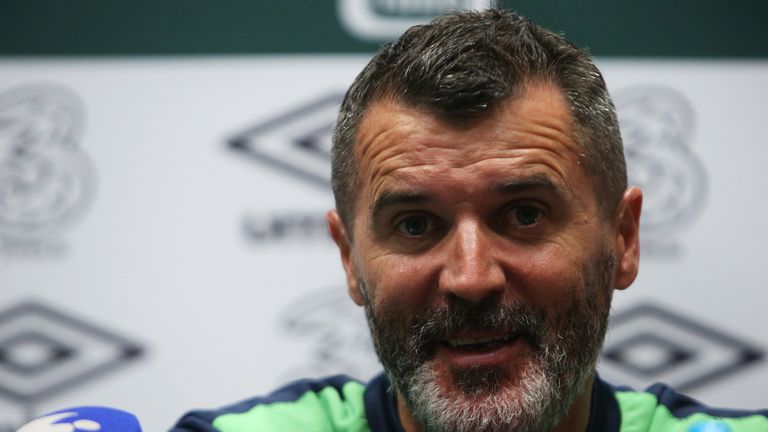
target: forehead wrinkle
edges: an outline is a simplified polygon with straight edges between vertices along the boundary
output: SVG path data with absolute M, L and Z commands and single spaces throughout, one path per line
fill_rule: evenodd
M 520 155 L 521 163 L 527 165 L 526 168 L 519 168 L 524 170 L 536 169 L 537 166 L 543 166 L 545 169 L 554 173 L 561 179 L 564 184 L 570 184 L 568 176 L 566 172 L 566 167 L 556 162 L 562 154 L 550 148 L 543 156 L 541 153 L 541 148 L 536 149 L 529 149 L 521 150 L 524 154 Z
M 520 117 L 529 117 L 532 121 L 527 123 L 532 132 L 558 142 L 571 149 L 578 155 L 581 149 L 575 135 L 575 121 L 571 110 L 563 92 L 554 84 L 545 82 L 533 82 L 523 87 L 523 92 L 507 104 L 503 105 L 502 110 L 507 110 L 514 113 Z M 565 116 L 564 121 L 558 121 L 556 117 L 552 115 L 552 111 L 558 111 Z M 543 104 L 534 104 L 530 103 L 532 98 L 547 101 Z
M 553 157 L 563 159 L 569 164 L 580 165 L 581 146 L 569 135 L 568 131 L 559 129 L 560 128 L 544 125 L 535 125 L 529 133 L 529 142 L 527 147 L 532 150 L 537 149 L 545 150 L 548 155 L 553 155 Z
M 542 120 L 540 124 L 530 125 L 531 130 L 530 134 L 544 138 L 550 142 L 558 142 L 569 150 L 577 151 L 579 146 L 570 134 L 571 126 L 563 127 L 552 121 Z
M 391 146 L 376 146 L 378 142 L 383 140 L 387 142 L 403 142 L 416 131 L 423 128 L 423 120 L 418 112 L 413 113 L 413 109 L 394 102 L 380 101 L 372 104 L 366 111 L 361 121 L 356 141 L 361 144 L 356 146 L 355 151 L 358 161 L 363 161 L 366 156 L 372 159 Z M 372 147 L 384 147 L 378 150 L 371 150 Z M 427 115 L 423 115 L 427 120 L 432 118 Z M 384 120 L 378 119 L 385 113 Z M 395 139 L 389 139 L 393 134 Z M 372 132 L 363 133 L 368 130 Z
M 421 168 L 432 164 L 428 161 L 421 163 L 396 164 L 392 159 L 399 159 L 406 156 L 404 153 L 396 153 L 395 157 L 388 158 L 383 162 L 374 164 L 375 160 L 368 163 L 370 172 L 367 179 L 371 187 L 370 197 L 372 202 L 376 200 L 380 194 L 379 191 L 390 181 L 397 181 L 398 176 L 392 174 L 401 171 Z
M 527 154 L 533 154 L 535 159 L 550 162 L 545 164 L 561 174 L 554 161 L 561 158 L 578 165 L 580 146 L 569 136 L 567 128 L 563 129 L 557 127 L 557 121 L 542 125 L 528 125 L 524 130 L 502 131 L 495 136 L 486 138 L 483 145 L 478 146 L 462 137 L 455 140 L 441 140 L 439 137 L 428 141 L 420 142 L 417 137 L 414 141 L 416 146 L 407 153 L 400 153 L 395 145 L 390 147 L 395 155 L 387 161 L 381 162 L 382 166 L 394 163 L 400 165 L 386 171 L 386 174 L 402 168 L 416 168 L 427 165 L 452 169 L 468 168 L 475 164 L 487 161 L 500 160 L 512 162 L 522 159 L 523 163 L 527 162 Z M 436 149 L 442 151 L 437 158 L 433 153 Z M 421 152 L 426 152 L 429 157 L 420 157 Z M 405 160 L 402 165 L 397 162 Z M 543 150 L 544 154 L 538 154 Z
M 364 136 L 360 137 L 361 146 L 357 146 L 356 157 L 362 167 L 366 165 L 371 165 L 385 153 L 394 151 L 396 146 L 390 145 L 386 145 L 387 142 L 391 142 L 398 138 L 398 135 L 404 135 L 402 131 L 389 128 L 380 131 L 369 138 Z M 383 145 L 376 145 L 382 141 L 386 143 Z M 386 155 L 383 159 L 389 159 Z M 394 135 L 394 139 L 389 137 Z
M 549 185 L 551 189 L 562 194 L 565 186 L 569 184 L 568 177 L 561 166 L 554 161 L 558 152 L 552 152 L 552 156 L 542 157 L 539 149 L 499 149 L 494 157 L 487 156 L 487 151 L 480 152 L 480 157 L 454 159 L 448 166 L 438 166 L 431 160 L 427 160 L 423 163 L 410 163 L 406 165 L 378 164 L 367 180 L 371 186 L 370 202 L 374 202 L 379 199 L 382 189 L 393 183 L 399 185 L 396 189 L 416 191 L 414 187 L 423 192 L 419 180 L 427 180 L 434 176 L 439 176 L 446 181 L 454 177 L 454 173 L 460 177 L 475 171 L 479 172 L 483 169 L 481 165 L 493 165 L 499 162 L 500 176 L 509 178 L 520 177 L 521 181 L 527 181 L 532 178 L 539 180 L 540 186 Z M 470 194 L 484 192 L 496 186 L 476 184 L 482 189 L 469 188 L 461 192 Z M 503 164 L 511 164 L 514 166 L 508 170 L 503 169 Z M 555 176 L 545 174 L 551 171 Z M 546 167 L 542 171 L 541 166 Z

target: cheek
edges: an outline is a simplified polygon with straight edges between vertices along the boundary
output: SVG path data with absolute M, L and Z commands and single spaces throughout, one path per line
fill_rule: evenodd
M 517 277 L 514 273 L 510 276 L 513 280 L 511 283 L 513 287 L 517 284 L 519 294 L 532 305 L 543 310 L 550 316 L 571 306 L 576 298 L 584 295 L 585 287 L 584 270 L 585 262 L 583 257 L 573 253 L 571 250 L 556 246 L 543 249 L 520 256 Z
M 366 286 L 374 290 L 372 298 L 376 307 L 384 303 L 390 307 L 398 307 L 410 310 L 420 310 L 425 308 L 429 303 L 436 279 L 437 267 L 435 261 L 425 256 L 407 256 L 392 254 L 386 254 L 373 257 L 369 257 L 364 268 Z

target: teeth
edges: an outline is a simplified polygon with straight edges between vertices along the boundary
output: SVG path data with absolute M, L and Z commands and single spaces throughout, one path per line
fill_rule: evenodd
M 448 345 L 454 348 L 458 348 L 468 346 L 478 345 L 485 344 L 493 342 L 506 342 L 510 340 L 510 337 L 506 336 L 504 337 L 490 337 L 477 339 L 465 338 L 459 338 L 451 339 L 447 340 Z

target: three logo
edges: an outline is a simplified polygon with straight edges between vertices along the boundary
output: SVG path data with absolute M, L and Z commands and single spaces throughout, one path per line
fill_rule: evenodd
M 34 253 L 46 248 L 39 245 L 56 241 L 61 233 L 78 220 L 91 200 L 94 190 L 94 170 L 89 159 L 80 146 L 84 120 L 84 109 L 81 101 L 74 93 L 63 87 L 45 84 L 22 86 L 0 93 L 0 237 L 1 253 Z
M 682 94 L 671 88 L 659 86 L 638 86 L 619 90 L 614 96 L 622 132 L 630 184 L 640 186 L 644 192 L 643 215 L 641 222 L 643 249 L 644 253 L 659 256 L 675 255 L 677 251 L 674 237 L 698 217 L 706 201 L 708 182 L 705 167 L 692 149 L 693 136 L 695 131 L 695 114 L 692 106 Z

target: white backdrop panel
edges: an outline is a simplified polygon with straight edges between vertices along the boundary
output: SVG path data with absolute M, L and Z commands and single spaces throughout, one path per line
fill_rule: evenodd
M 362 313 L 346 301 L 336 249 L 325 235 L 320 221 L 333 200 L 321 174 L 335 103 L 367 59 L 361 56 L 295 56 L 291 57 L 49 60 L 0 60 L 0 201 L 0 312 L 35 310 L 18 306 L 32 301 L 114 334 L 97 343 L 142 347 L 142 353 L 96 377 L 77 379 L 55 388 L 40 369 L 82 365 L 89 350 L 84 341 L 47 330 L 0 314 L 0 347 L 15 360 L 0 365 L 17 378 L 0 376 L 0 429 L 10 431 L 25 415 L 89 402 L 122 407 L 138 414 L 146 430 L 166 430 L 181 413 L 194 407 L 214 407 L 268 390 L 292 377 L 340 372 L 366 378 L 378 369 L 368 348 Z M 761 195 L 768 185 L 764 167 L 768 159 L 768 62 L 615 61 L 599 61 L 615 99 L 628 107 L 622 121 L 651 137 L 625 138 L 637 161 L 632 176 L 648 185 L 649 216 L 657 224 L 649 227 L 640 276 L 634 286 L 615 297 L 617 314 L 649 303 L 733 338 L 725 345 L 686 327 L 675 339 L 683 353 L 671 362 L 656 341 L 648 344 L 635 363 L 681 384 L 732 361 L 742 349 L 764 352 L 768 347 L 764 314 L 768 299 L 765 267 L 768 209 Z M 691 386 L 689 392 L 714 404 L 756 408 L 767 405 L 768 366 L 755 359 Z M 57 128 L 70 130 L 59 151 L 44 147 Z M 635 385 L 648 383 L 642 375 L 623 373 L 619 363 L 604 365 Z M 632 328 L 659 335 L 653 316 L 640 319 Z M 627 342 L 618 327 L 609 340 L 640 351 L 642 343 Z M 47 175 L 53 185 L 70 185 L 69 193 L 45 184 Z M 234 149 L 226 143 L 237 136 L 244 148 Z M 36 391 L 19 377 L 39 379 Z M 26 213 L 18 209 L 34 200 L 36 207 Z M 17 100 L 25 100 L 31 112 L 18 108 Z M 41 168 L 41 160 L 65 171 Z M 80 112 L 85 120 L 80 129 L 74 126 Z M 20 223 L 35 216 L 36 227 Z M 80 209 L 65 218 L 67 209 Z

